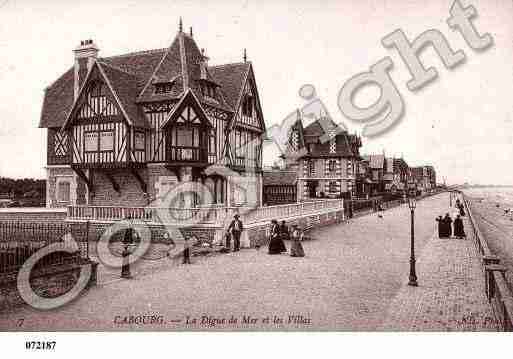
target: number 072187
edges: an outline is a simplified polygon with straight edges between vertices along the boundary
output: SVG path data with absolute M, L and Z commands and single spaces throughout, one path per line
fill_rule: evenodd
M 56 342 L 57 341 L 26 341 L 25 344 L 25 348 L 28 350 L 55 350 Z

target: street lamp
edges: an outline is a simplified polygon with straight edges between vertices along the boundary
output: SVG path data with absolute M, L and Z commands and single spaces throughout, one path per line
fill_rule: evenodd
M 416 206 L 416 200 L 415 195 L 412 191 L 408 200 L 408 204 L 410 209 L 411 217 L 411 242 L 410 265 L 410 269 L 409 280 L 408 285 L 413 286 L 418 286 L 415 265 L 416 259 L 415 261 L 414 244 L 414 213 Z

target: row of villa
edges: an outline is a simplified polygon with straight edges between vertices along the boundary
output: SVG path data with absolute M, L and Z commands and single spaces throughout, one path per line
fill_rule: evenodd
M 266 128 L 254 68 L 243 50 L 243 61 L 211 66 L 205 50 L 198 47 L 191 31 L 184 32 L 180 21 L 179 31 L 169 47 L 99 58 L 99 47 L 91 40 L 83 41 L 73 50 L 73 65 L 45 90 L 40 125 L 47 133 L 47 164 L 46 207 L 51 208 L 67 208 L 68 220 L 95 220 L 99 223 L 115 221 L 129 216 L 152 222 L 172 221 L 159 216 L 161 208 L 183 209 L 186 218 L 192 213 L 219 236 L 225 219 L 248 208 L 259 209 L 246 216 L 258 232 L 260 224 L 271 218 L 300 217 L 310 223 L 329 223 L 343 219 L 343 199 L 370 196 L 386 191 L 401 191 L 410 173 L 426 188 L 435 184 L 433 167 L 425 167 L 419 172 L 409 168 L 403 160 L 386 158 L 382 155 L 360 156 L 359 149 L 362 145 L 360 137 L 339 130 L 332 121 L 328 132 L 322 118 L 304 128 L 300 118 L 289 130 L 288 151 L 303 153 L 300 157 L 284 156 L 285 167 L 279 171 L 264 171 L 262 157 Z M 201 191 L 175 190 L 190 182 L 200 184 Z M 326 141 L 322 141 L 333 129 L 336 134 Z M 290 204 L 272 208 L 268 204 Z
M 360 154 L 362 142 L 359 136 L 347 132 L 329 118 L 320 118 L 303 128 L 303 120 L 299 117 L 289 132 L 286 149 L 281 161 L 276 162 L 273 167 L 264 169 L 263 176 L 264 190 L 263 201 L 265 205 L 285 204 L 317 198 L 366 199 L 387 194 L 404 194 L 412 189 L 417 193 L 428 193 L 436 187 L 436 172 L 434 167 L 430 165 L 410 167 L 404 158 L 387 157 L 384 151 L 380 154 Z

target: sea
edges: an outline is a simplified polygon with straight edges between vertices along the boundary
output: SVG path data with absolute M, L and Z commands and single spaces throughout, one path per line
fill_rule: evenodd
M 483 200 L 483 202 L 498 204 L 503 208 L 513 208 L 513 186 L 511 187 L 484 187 L 464 189 L 463 192 L 470 197 L 472 197 Z

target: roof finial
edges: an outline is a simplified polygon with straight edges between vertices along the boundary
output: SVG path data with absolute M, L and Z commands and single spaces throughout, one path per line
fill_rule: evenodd
M 183 25 L 182 18 L 180 15 L 179 22 L 179 32 L 183 32 Z
M 190 30 L 190 37 L 193 37 L 193 29 L 191 25 Z
M 245 64 L 247 61 L 247 53 L 246 48 L 244 48 L 243 53 L 243 60 Z

